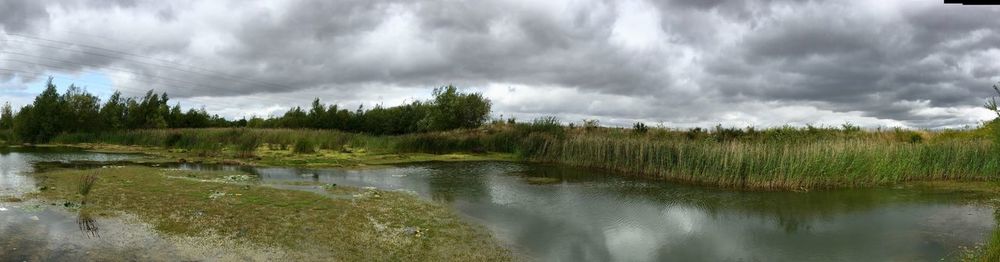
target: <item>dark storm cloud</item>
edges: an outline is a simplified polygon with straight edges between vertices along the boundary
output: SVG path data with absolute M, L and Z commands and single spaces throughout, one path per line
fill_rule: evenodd
M 927 106 L 942 107 L 955 107 L 973 105 L 989 94 L 989 84 L 999 76 L 994 62 L 974 59 L 983 52 L 996 49 L 998 29 L 997 20 L 983 21 L 982 17 L 995 17 L 1000 14 L 995 8 L 964 8 L 930 7 L 916 11 L 902 10 L 900 20 L 883 21 L 879 17 L 841 12 L 835 4 L 828 4 L 825 8 L 819 9 L 805 7 L 794 14 L 771 20 L 752 30 L 741 42 L 745 48 L 730 51 L 731 56 L 717 58 L 705 64 L 708 71 L 721 76 L 706 82 L 719 84 L 720 90 L 727 94 L 739 94 L 744 99 L 771 100 L 825 104 L 821 108 L 839 110 L 864 109 L 864 115 L 907 121 L 917 126 L 932 127 L 948 121 L 932 121 L 911 111 L 890 107 L 885 104 L 901 101 L 928 101 Z M 952 46 L 948 41 L 957 41 L 969 37 L 967 42 Z M 746 78 L 758 81 L 741 84 Z M 975 39 L 978 30 L 982 37 Z
M 244 27 L 238 36 L 242 44 L 233 55 L 242 62 L 266 60 L 276 69 L 298 70 L 299 66 L 287 65 L 304 61 L 317 65 L 317 74 L 300 77 L 322 83 L 391 82 L 409 85 L 441 84 L 445 81 L 474 84 L 498 81 L 538 84 L 556 84 L 575 87 L 605 89 L 612 92 L 634 92 L 665 85 L 664 76 L 643 68 L 649 66 L 612 48 L 604 41 L 610 32 L 606 27 L 611 17 L 588 17 L 582 13 L 588 10 L 566 10 L 569 14 L 563 20 L 535 10 L 519 10 L 517 6 L 486 3 L 476 4 L 453 2 L 403 2 L 397 3 L 360 1 L 356 4 L 342 2 L 330 3 L 303 2 L 289 9 L 290 14 L 273 20 L 263 19 Z M 411 11 L 409 20 L 398 26 L 410 26 L 415 32 L 412 38 L 405 38 L 386 48 L 422 48 L 404 61 L 393 61 L 381 56 L 350 58 L 367 51 L 383 51 L 359 41 L 395 15 L 401 9 Z M 310 23 L 315 21 L 325 22 L 315 26 Z M 301 83 L 305 86 L 318 83 Z M 501 30 L 509 30 L 505 36 Z M 430 43 L 423 47 L 421 42 Z
M 987 89 L 1000 75 L 1000 19 L 999 8 L 950 6 L 916 1 L 795 1 L 791 0 L 715 1 L 670 0 L 654 1 L 394 1 L 390 0 L 300 1 L 131 1 L 2 1 L 0 22 L 8 33 L 40 28 L 32 35 L 108 48 L 142 56 L 113 53 L 103 56 L 81 53 L 82 47 L 55 50 L 38 45 L 39 41 L 20 39 L 4 45 L 10 49 L 79 64 L 61 64 L 64 71 L 101 70 L 114 75 L 124 88 L 136 93 L 149 88 L 166 89 L 176 98 L 200 96 L 268 101 L 269 97 L 313 92 L 364 94 L 402 87 L 423 89 L 448 83 L 484 89 L 518 85 L 520 92 L 494 92 L 519 99 L 498 99 L 498 110 L 536 115 L 551 114 L 689 124 L 745 118 L 750 124 L 777 125 L 800 118 L 857 121 L 870 125 L 900 124 L 918 127 L 958 126 L 978 119 L 968 115 L 991 90 Z M 7 62 L 0 66 L 44 71 L 46 66 Z M 35 63 L 62 63 L 20 56 Z M 810 116 L 787 116 L 786 111 L 799 111 Z M 539 102 L 529 96 L 550 96 Z M 516 101 L 531 101 L 545 105 L 529 105 Z M 234 102 L 240 108 L 251 102 Z
M 0 2 L 0 24 L 5 32 L 19 32 L 28 31 L 33 25 L 44 25 L 47 21 L 50 15 L 46 12 L 43 2 L 31 0 L 6 0 Z

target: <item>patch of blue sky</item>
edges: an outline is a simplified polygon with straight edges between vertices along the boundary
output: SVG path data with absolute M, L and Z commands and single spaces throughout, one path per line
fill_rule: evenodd
M 76 85 L 99 97 L 104 98 L 109 97 L 114 91 L 114 85 L 110 78 L 105 74 L 101 72 L 83 72 L 78 74 L 51 73 L 50 76 L 53 77 L 53 83 L 57 86 L 57 90 L 61 93 L 65 92 L 70 85 Z M 0 84 L 0 97 L 28 97 L 32 98 L 40 93 L 44 90 L 47 79 L 47 77 L 37 77 L 24 83 L 22 78 L 18 76 L 10 80 Z
M 89 92 L 103 99 L 109 97 L 114 91 L 114 85 L 109 76 L 101 72 L 82 72 L 77 74 L 55 73 L 50 74 L 53 78 L 53 83 L 57 86 L 57 90 L 61 93 L 65 92 L 71 84 L 84 88 Z M 19 107 L 31 102 L 39 94 L 44 90 L 47 79 L 47 77 L 37 77 L 24 83 L 22 77 L 18 76 L 0 84 L 0 103 L 5 102 L 10 102 L 14 107 Z

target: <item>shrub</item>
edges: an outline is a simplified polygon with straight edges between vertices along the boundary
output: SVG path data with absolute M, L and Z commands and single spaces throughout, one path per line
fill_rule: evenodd
M 901 142 L 914 143 L 921 143 L 924 139 L 922 135 L 919 132 L 910 130 L 904 130 L 900 128 L 896 128 L 894 131 L 894 134 L 897 140 Z
M 733 127 L 727 128 L 722 127 L 721 125 L 717 125 L 715 129 L 714 135 L 716 140 L 720 142 L 732 141 L 740 139 L 745 134 L 743 129 Z
M 633 126 L 633 130 L 632 128 L 633 133 L 638 134 L 645 134 L 647 133 L 649 129 L 648 126 L 641 122 L 636 122 Z
M 521 136 L 526 136 L 532 133 L 543 133 L 548 134 L 557 138 L 565 138 L 565 129 L 560 124 L 557 118 L 553 116 L 548 116 L 546 117 L 537 118 L 529 124 L 522 124 L 517 126 L 517 130 Z
M 302 154 L 311 154 L 316 152 L 314 142 L 310 139 L 304 138 L 296 141 L 292 149 L 293 153 Z
M 708 136 L 707 135 L 705 131 L 705 130 L 699 127 L 696 127 L 685 132 L 685 136 L 690 140 L 701 140 Z
M 848 123 L 844 123 L 843 125 L 842 123 L 842 131 L 845 133 L 849 134 L 858 133 L 861 131 L 861 127 L 859 126 Z
M 164 143 L 164 147 L 175 147 L 182 138 L 181 134 L 177 132 L 173 132 L 168 135 L 167 136 Z
M 586 119 L 584 120 L 583 121 L 582 126 L 585 130 L 590 131 L 596 130 L 596 129 L 600 127 L 599 122 L 598 120 L 594 119 Z
M 253 157 L 255 154 L 257 149 L 261 144 L 261 138 L 256 134 L 247 132 L 237 137 L 236 146 L 236 151 L 237 157 Z

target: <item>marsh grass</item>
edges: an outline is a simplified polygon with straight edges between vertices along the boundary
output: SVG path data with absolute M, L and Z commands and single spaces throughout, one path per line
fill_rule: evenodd
M 1000 261 L 1000 229 L 994 229 L 981 252 L 973 261 Z M 998 216 L 997 220 L 1000 221 L 1000 216 Z
M 607 169 L 639 176 L 734 188 L 757 189 L 797 189 L 876 186 L 909 181 L 940 180 L 995 180 L 1000 169 L 1000 159 L 993 155 L 992 145 L 978 141 L 954 141 L 935 143 L 898 142 L 871 140 L 832 140 L 804 143 L 707 142 L 691 141 L 659 141 L 647 139 L 627 139 L 592 136 L 580 136 L 562 140 L 548 140 L 528 157 L 533 160 Z
M 87 203 L 87 198 L 92 190 L 98 179 L 97 175 L 92 173 L 88 174 L 84 174 L 79 177 L 78 192 L 82 197 L 81 204 L 84 205 Z

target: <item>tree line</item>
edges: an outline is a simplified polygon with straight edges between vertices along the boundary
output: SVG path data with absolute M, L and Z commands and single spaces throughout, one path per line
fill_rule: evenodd
M 383 135 L 391 135 L 479 127 L 488 119 L 492 103 L 479 93 L 461 93 L 452 85 L 433 89 L 433 100 L 422 101 L 391 107 L 377 105 L 367 110 L 362 106 L 352 111 L 335 104 L 325 106 L 318 98 L 314 100 L 310 108 L 294 107 L 281 116 L 255 117 L 248 119 L 230 120 L 209 113 L 203 108 L 183 111 L 179 105 L 170 106 L 168 93 L 157 94 L 151 90 L 141 97 L 123 97 L 121 93 L 116 91 L 104 102 L 96 96 L 74 85 L 70 85 L 64 93 L 60 95 L 50 77 L 44 91 L 35 98 L 34 102 L 21 108 L 15 113 L 8 102 L 0 110 L 0 130 L 8 130 L 18 141 L 41 144 L 62 133 L 94 133 L 138 129 L 229 127 L 272 128 L 302 128 L 327 129 Z

